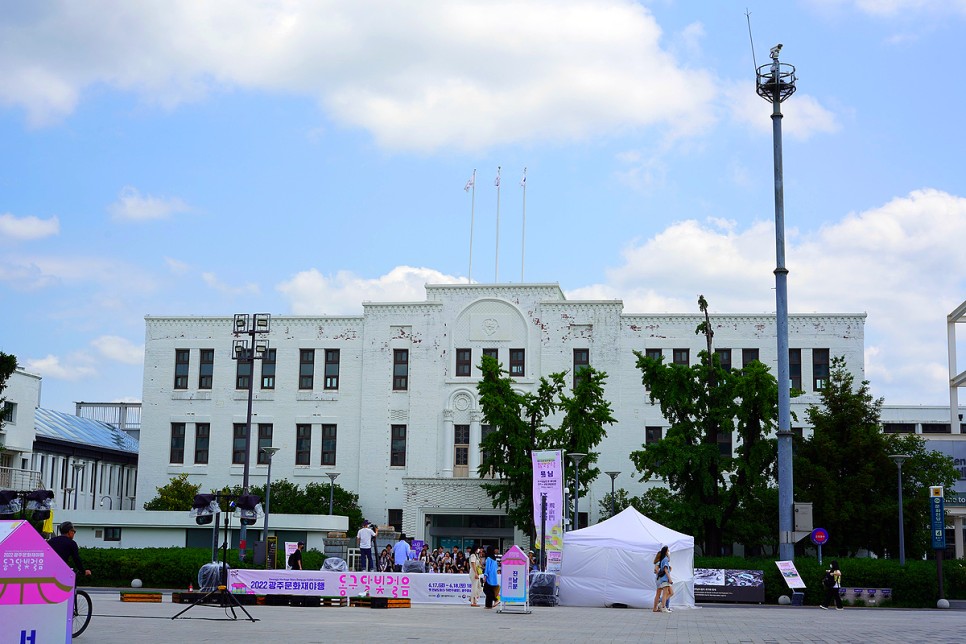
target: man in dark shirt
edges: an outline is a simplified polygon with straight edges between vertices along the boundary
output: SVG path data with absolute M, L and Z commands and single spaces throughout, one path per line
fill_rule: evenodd
M 293 570 L 303 570 L 302 552 L 305 546 L 304 542 L 298 541 L 296 550 L 291 553 L 288 562 L 289 567 Z
M 74 540 L 74 536 L 76 532 L 72 523 L 68 521 L 60 524 L 59 528 L 60 536 L 52 538 L 48 542 L 49 546 L 70 566 L 73 560 L 75 570 L 79 572 L 83 569 L 85 576 L 91 576 L 91 570 L 85 569 L 81 561 L 79 553 L 79 548 Z

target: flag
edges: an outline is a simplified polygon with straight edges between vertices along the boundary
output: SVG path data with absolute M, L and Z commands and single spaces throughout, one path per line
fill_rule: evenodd
M 469 178 L 465 185 L 464 190 L 468 192 L 475 184 L 475 174 Z
M 523 172 L 523 174 L 522 178 L 520 182 L 521 187 L 526 187 L 526 167 Z
M 495 179 L 494 184 L 496 187 L 500 187 L 500 169 L 498 166 L 498 170 L 497 175 Z

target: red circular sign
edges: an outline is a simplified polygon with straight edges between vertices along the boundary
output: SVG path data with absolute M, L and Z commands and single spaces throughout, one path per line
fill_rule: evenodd
M 811 541 L 816 545 L 821 545 L 825 544 L 828 540 L 829 536 L 827 531 L 823 528 L 815 528 L 811 534 Z

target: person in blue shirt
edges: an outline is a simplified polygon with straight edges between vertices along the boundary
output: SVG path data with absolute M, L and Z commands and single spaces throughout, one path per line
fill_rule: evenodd
M 655 572 L 656 576 L 656 591 L 653 609 L 653 612 L 670 612 L 670 610 L 665 604 L 665 599 L 669 600 L 671 590 L 669 547 L 665 545 L 655 557 L 656 568 Z
M 485 608 L 491 609 L 496 600 L 496 596 L 499 590 L 498 564 L 495 557 L 495 547 L 491 545 L 486 547 L 486 558 L 484 568 L 484 582 Z
M 394 568 L 394 572 L 402 572 L 405 563 L 409 557 L 409 553 L 410 547 L 405 533 L 401 533 L 398 541 L 393 548 Z

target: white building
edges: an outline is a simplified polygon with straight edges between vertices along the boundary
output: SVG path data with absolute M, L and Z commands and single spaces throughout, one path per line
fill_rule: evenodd
M 481 355 L 491 352 L 514 377 L 520 392 L 536 389 L 540 376 L 588 364 L 607 373 L 606 394 L 617 420 L 600 446 L 600 470 L 621 471 L 617 484 L 635 495 L 643 490 L 627 455 L 647 441 L 659 440 L 668 425 L 655 405 L 649 404 L 633 351 L 660 352 L 668 362 L 694 363 L 706 342 L 695 331 L 702 315 L 624 313 L 622 301 L 568 301 L 556 284 L 492 285 L 429 285 L 425 302 L 364 303 L 361 317 L 272 317 L 267 358 L 255 363 L 251 480 L 261 483 L 268 467 L 255 457 L 261 445 L 281 448 L 273 460 L 273 480 L 328 483 L 327 473 L 339 472 L 338 484 L 359 494 L 365 516 L 376 523 L 398 525 L 408 534 L 443 546 L 522 541 L 481 489 L 476 472 L 480 457 L 478 445 L 485 432 L 476 390 Z M 175 475 L 187 473 L 205 489 L 241 483 L 244 459 L 243 440 L 247 408 L 248 364 L 232 360 L 232 318 L 147 316 L 138 506 Z M 830 357 L 843 356 L 859 381 L 863 378 L 864 314 L 790 315 L 791 386 L 806 392 L 792 401 L 800 420 L 828 376 Z M 712 315 L 716 350 L 736 368 L 756 358 L 777 370 L 774 314 Z M 610 492 L 611 480 L 602 476 L 581 499 L 581 508 L 595 522 L 600 498 Z

